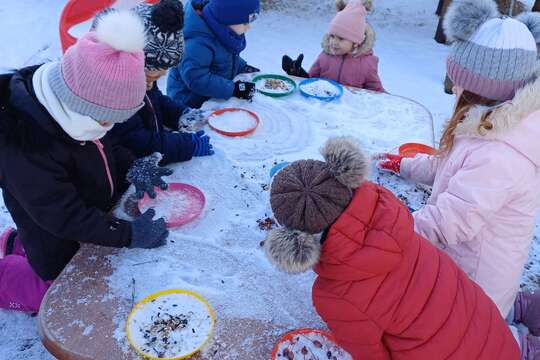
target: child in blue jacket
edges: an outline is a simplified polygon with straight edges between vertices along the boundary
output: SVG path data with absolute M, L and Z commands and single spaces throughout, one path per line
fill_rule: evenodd
M 185 107 L 200 108 L 202 104 L 210 98 L 227 99 L 234 97 L 249 100 L 253 97 L 255 86 L 252 82 L 232 81 L 238 74 L 260 71 L 248 64 L 239 56 L 246 46 L 245 34 L 249 29 L 250 23 L 255 20 L 260 8 L 259 0 L 194 0 L 186 6 L 185 17 L 184 35 L 186 50 L 181 64 L 170 70 L 167 83 L 167 92 L 178 105 Z
M 137 157 L 144 157 L 159 151 L 163 156 L 161 163 L 166 164 L 190 160 L 194 156 L 206 156 L 214 153 L 208 137 L 201 131 L 193 134 L 175 131 L 179 129 L 179 119 L 186 109 L 161 92 L 155 82 L 166 73 L 168 69 L 178 64 L 182 58 L 184 46 L 182 29 L 184 16 L 182 3 L 177 0 L 163 0 L 155 5 L 142 4 L 134 9 L 144 24 L 146 34 L 145 57 L 145 70 L 147 86 L 147 90 L 144 102 L 145 106 L 127 121 L 123 123 L 116 124 L 110 133 L 118 143 L 127 148 Z M 116 10 L 108 9 L 104 13 Z M 95 18 L 100 18 L 104 14 L 100 14 Z

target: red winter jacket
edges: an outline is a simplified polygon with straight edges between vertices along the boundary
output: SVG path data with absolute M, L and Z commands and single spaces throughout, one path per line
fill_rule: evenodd
M 517 343 L 495 305 L 475 283 L 447 256 L 413 231 L 413 218 L 406 207 L 389 191 L 367 181 L 356 192 L 352 202 L 331 228 L 323 245 L 320 261 L 315 270 L 318 276 L 313 287 L 313 301 L 317 310 L 339 342 L 356 360 L 389 359 L 437 360 L 442 359 L 469 360 L 512 360 L 520 358 L 520 351 Z

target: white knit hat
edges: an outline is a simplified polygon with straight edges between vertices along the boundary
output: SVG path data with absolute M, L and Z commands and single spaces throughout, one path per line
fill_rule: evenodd
M 535 37 L 526 24 L 521 21 L 499 14 L 496 3 L 491 0 L 455 0 L 449 9 L 445 19 L 445 31 L 450 40 L 455 41 L 447 62 L 447 72 L 453 82 L 464 89 L 489 99 L 504 101 L 513 98 L 515 92 L 534 76 L 536 66 L 537 50 Z

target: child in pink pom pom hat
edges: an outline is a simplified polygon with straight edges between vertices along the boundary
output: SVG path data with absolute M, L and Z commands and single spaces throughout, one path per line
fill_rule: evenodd
M 373 30 L 366 20 L 367 10 L 359 0 L 353 0 L 348 3 L 343 10 L 338 13 L 331 22 L 328 32 L 323 41 L 323 51 L 307 73 L 302 67 L 303 53 L 296 60 L 292 60 L 289 56 L 285 55 L 282 61 L 282 68 L 288 75 L 303 77 L 319 77 L 333 80 L 345 85 L 380 92 L 385 91 L 381 83 L 378 73 L 378 59 L 373 53 L 375 35 Z
M 0 235 L 0 308 L 36 313 L 48 288 L 76 253 L 81 242 L 112 247 L 149 248 L 163 245 L 168 234 L 163 219 L 152 220 L 152 210 L 131 222 L 116 219 L 111 214 L 111 210 L 129 185 L 126 178 L 140 191 L 142 184 L 167 188 L 158 175 L 166 174 L 151 159 L 142 164 L 143 159 L 136 160 L 130 152 L 114 143 L 106 134 L 117 123 L 127 120 L 141 108 L 146 91 L 143 48 L 145 41 L 143 23 L 134 13 L 123 12 L 104 16 L 94 32 L 87 33 L 67 51 L 60 61 L 24 68 L 9 74 L 0 74 L 0 183 L 5 204 L 18 229 L 9 228 Z

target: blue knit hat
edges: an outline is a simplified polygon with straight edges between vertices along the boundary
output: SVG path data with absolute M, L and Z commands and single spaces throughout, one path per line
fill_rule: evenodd
M 260 0 L 210 0 L 207 6 L 212 15 L 217 21 L 223 25 L 234 25 L 251 23 L 256 17 L 260 10 Z

